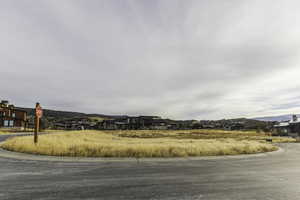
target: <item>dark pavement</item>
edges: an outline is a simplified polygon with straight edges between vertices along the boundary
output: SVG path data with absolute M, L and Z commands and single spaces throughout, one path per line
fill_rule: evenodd
M 64 200 L 71 199 L 109 199 L 163 199 L 170 200 L 185 199 L 236 200 L 234 199 L 249 200 L 259 199 L 264 200 L 300 200 L 300 143 L 296 144 L 283 144 L 283 152 L 262 156 L 251 156 L 223 159 L 195 160 L 190 161 L 186 160 L 160 162 L 156 161 L 150 162 L 94 162 L 90 163 L 80 162 L 58 162 L 17 160 L 4 158 L 0 158 L 0 199 L 22 200 L 29 199 L 60 199 Z M 0 136 L 1 141 L 8 136 Z

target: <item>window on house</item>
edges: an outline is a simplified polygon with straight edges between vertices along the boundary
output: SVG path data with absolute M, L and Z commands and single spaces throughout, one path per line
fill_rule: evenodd
M 4 127 L 8 127 L 9 125 L 9 120 L 4 120 Z
M 15 126 L 14 125 L 14 121 L 12 120 L 10 120 L 9 125 L 11 127 Z
M 12 113 L 12 117 L 15 118 L 16 116 L 16 114 L 14 113 Z

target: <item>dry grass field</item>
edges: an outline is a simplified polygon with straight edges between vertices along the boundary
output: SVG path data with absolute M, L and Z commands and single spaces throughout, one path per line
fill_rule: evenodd
M 0 130 L 0 135 L 3 134 L 8 134 L 9 132 L 2 130 Z
M 11 134 L 13 132 L 17 132 L 20 130 L 16 130 L 4 128 L 0 128 L 0 135 L 3 134 Z
M 286 137 L 272 137 L 267 133 L 258 133 L 255 131 L 228 131 L 222 130 L 202 129 L 197 130 L 142 130 L 120 131 L 105 131 L 108 133 L 115 135 L 119 137 L 138 138 L 164 138 L 187 139 L 224 139 L 228 138 L 238 140 L 247 140 L 264 141 L 267 139 L 272 138 L 273 142 L 278 143 L 291 142 L 295 142 L 295 139 Z
M 19 128 L 0 128 L 0 135 L 3 134 L 9 134 L 22 132 L 26 133 L 29 132 L 33 132 L 33 129 L 26 129 L 26 131 L 22 130 Z
M 95 157 L 134 157 L 138 158 L 147 157 L 176 157 L 199 156 L 233 155 L 242 154 L 249 154 L 273 151 L 278 148 L 264 141 L 270 137 L 262 133 L 238 131 L 202 130 L 155 131 L 153 130 L 141 131 L 137 131 L 73 131 L 39 136 L 39 143 L 35 145 L 31 136 L 14 137 L 1 144 L 2 148 L 13 151 L 37 154 L 46 155 L 62 156 Z M 286 138 L 272 137 L 273 141 L 278 142 L 294 142 L 294 139 Z

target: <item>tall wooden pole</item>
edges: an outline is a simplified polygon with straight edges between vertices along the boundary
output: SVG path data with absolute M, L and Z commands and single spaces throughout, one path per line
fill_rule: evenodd
M 39 120 L 40 122 L 39 117 L 37 114 L 37 112 L 36 112 L 38 107 L 40 106 L 39 103 L 36 103 L 35 116 L 35 124 L 34 139 L 34 143 L 37 144 L 38 142 L 38 137 L 39 125 Z

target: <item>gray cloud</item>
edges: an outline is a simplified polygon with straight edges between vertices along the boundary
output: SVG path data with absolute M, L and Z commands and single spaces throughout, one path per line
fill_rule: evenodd
M 222 1 L 179 1 L 174 0 L 158 1 L 135 0 L 89 1 L 78 0 L 54 1 L 32 1 L 21 2 L 12 0 L 1 2 L 0 11 L 0 71 L 1 75 L 0 84 L 1 98 L 10 99 L 16 104 L 27 106 L 33 106 L 35 101 L 39 101 L 48 108 L 112 114 L 153 114 L 182 119 L 196 118 L 201 119 L 206 118 L 210 119 L 273 114 L 280 112 L 300 111 L 300 105 L 279 107 L 298 100 L 299 94 L 293 88 L 300 86 L 300 81 L 294 77 L 299 71 L 299 59 L 300 41 L 298 37 L 300 32 L 298 19 L 300 14 L 297 9 L 300 3 L 293 1 L 250 1 L 244 0 Z

